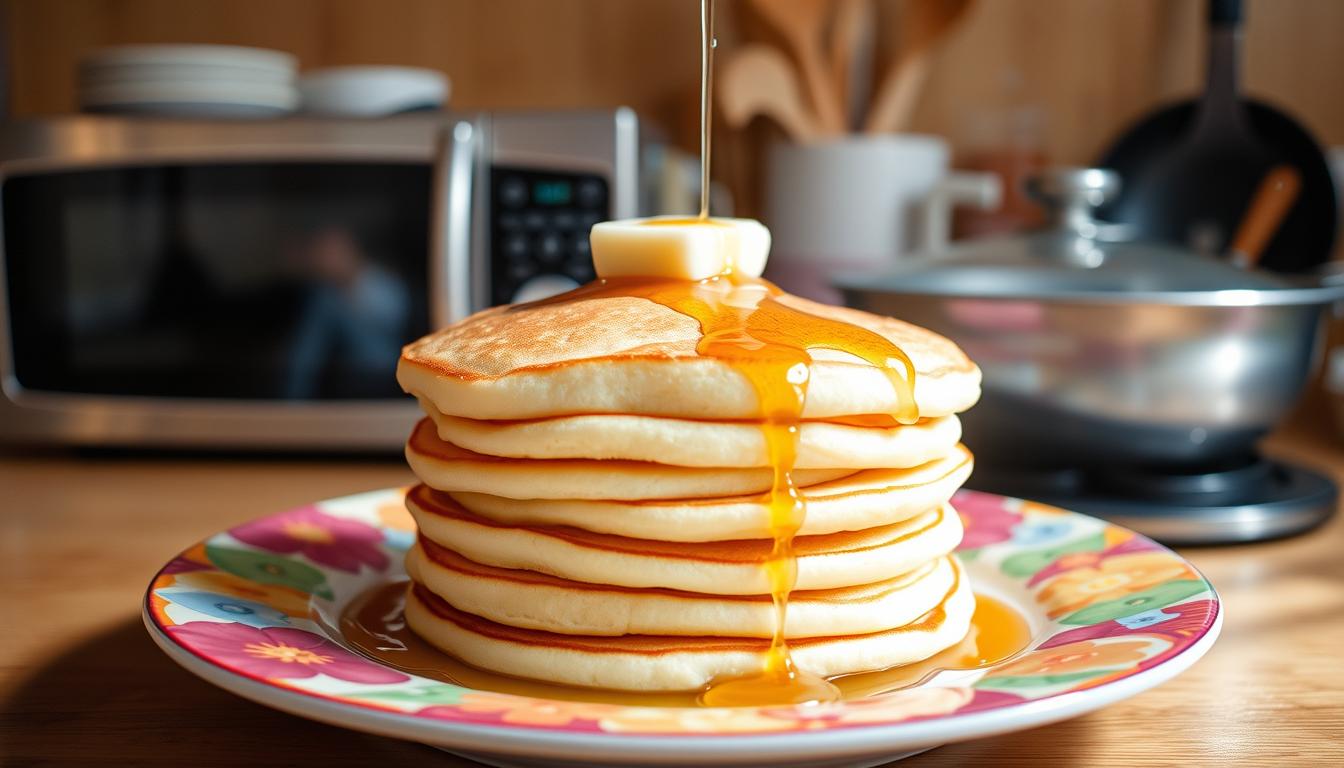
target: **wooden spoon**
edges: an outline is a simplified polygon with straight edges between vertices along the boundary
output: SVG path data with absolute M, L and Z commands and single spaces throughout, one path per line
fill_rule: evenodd
M 831 74 L 836 92 L 841 98 L 847 128 L 857 128 L 861 123 L 871 94 L 875 37 L 875 11 L 872 0 L 838 0 L 838 6 L 831 26 L 829 48 Z
M 1251 200 L 1233 239 L 1229 255 L 1232 262 L 1239 267 L 1250 268 L 1256 266 L 1265 247 L 1277 231 L 1283 219 L 1296 200 L 1301 187 L 1301 173 L 1291 165 L 1282 164 L 1272 168 L 1265 176 Z
M 749 0 L 756 13 L 774 27 L 785 39 L 798 63 L 809 98 L 817 114 L 819 123 L 824 132 L 832 134 L 843 133 L 845 124 L 842 113 L 840 96 L 831 85 L 826 75 L 825 60 L 822 49 L 822 35 L 832 4 L 831 0 Z
M 889 67 L 865 123 L 865 130 L 870 133 L 898 132 L 907 129 L 932 62 L 931 57 L 937 45 L 963 16 L 972 4 L 970 0 L 915 0 L 909 5 L 905 20 L 910 33 L 902 35 L 902 48 Z
M 778 123 L 796 143 L 807 143 L 819 140 L 825 132 L 817 125 L 815 117 L 804 105 L 795 71 L 783 53 L 767 45 L 748 45 L 735 50 L 727 57 L 717 77 L 717 91 L 722 112 L 727 123 L 735 129 L 740 129 L 758 115 L 768 116 Z

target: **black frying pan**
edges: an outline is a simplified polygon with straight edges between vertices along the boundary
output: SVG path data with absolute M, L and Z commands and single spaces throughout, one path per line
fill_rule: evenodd
M 1311 270 L 1330 258 L 1335 234 L 1337 211 L 1335 193 L 1327 160 L 1313 137 L 1290 117 L 1261 102 L 1244 100 L 1239 95 L 1237 76 L 1241 0 L 1210 0 L 1210 53 L 1207 89 L 1201 101 L 1185 101 L 1158 111 L 1127 131 L 1104 155 L 1098 166 L 1116 170 L 1123 180 L 1119 197 L 1099 213 L 1108 220 L 1130 224 L 1137 238 L 1166 241 L 1208 253 L 1223 254 L 1261 180 L 1277 165 L 1291 165 L 1301 176 L 1300 194 L 1262 255 L 1259 266 L 1284 273 Z

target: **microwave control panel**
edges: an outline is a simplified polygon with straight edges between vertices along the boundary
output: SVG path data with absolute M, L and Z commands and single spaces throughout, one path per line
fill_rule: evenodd
M 589 233 L 593 225 L 610 217 L 610 192 L 607 180 L 600 175 L 567 173 L 495 166 L 491 171 L 490 300 L 494 304 L 536 300 L 567 290 L 595 279 L 589 244 Z

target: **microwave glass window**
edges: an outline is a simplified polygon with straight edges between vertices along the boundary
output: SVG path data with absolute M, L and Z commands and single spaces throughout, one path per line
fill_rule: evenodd
M 268 163 L 106 169 L 11 177 L 3 183 L 4 242 L 16 378 L 30 390 L 124 395 L 260 399 L 378 399 L 401 394 L 393 375 L 401 346 L 428 331 L 427 291 L 430 173 L 428 166 L 405 164 Z

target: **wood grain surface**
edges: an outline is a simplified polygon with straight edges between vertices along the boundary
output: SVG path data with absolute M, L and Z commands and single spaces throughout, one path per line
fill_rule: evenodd
M 159 566 L 188 544 L 235 523 L 313 500 L 410 482 L 410 474 L 397 460 L 113 456 L 12 452 L 0 458 L 0 766 L 134 765 L 159 766 L 283 765 L 305 767 L 475 764 L 428 748 L 305 721 L 234 697 L 179 669 L 152 644 L 139 620 L 139 604 L 147 582 Z M 1211 579 L 1226 601 L 1226 622 L 1220 642 L 1195 667 L 1163 686 L 1090 715 L 1034 730 L 944 747 L 901 763 L 906 768 L 941 766 L 1339 765 L 1344 758 L 1344 519 L 1338 516 L 1323 528 L 1297 538 L 1265 544 L 1184 551 Z M 1321 409 L 1313 409 L 1268 444 L 1271 453 L 1344 475 L 1344 454 Z
M 698 3 L 694 0 L 237 0 L 214 2 L 169 0 L 0 0 L 7 27 L 10 109 L 14 116 L 50 115 L 74 110 L 77 60 L 92 49 L 119 44 L 178 42 L 237 44 L 281 48 L 297 55 L 303 68 L 351 64 L 398 64 L 438 68 L 452 77 L 452 103 L 463 109 L 629 105 L 663 124 L 690 151 L 698 143 Z M 1015 141 L 1041 141 L 1055 163 L 1088 163 L 1128 124 L 1162 102 L 1187 96 L 1202 87 L 1205 62 L 1205 0 L 996 0 L 978 3 L 936 54 L 914 115 L 913 130 L 946 136 L 959 148 L 1003 135 L 983 135 L 1013 128 L 993 122 L 1007 108 L 1038 107 L 1041 125 L 1018 126 Z M 1244 77 L 1246 91 L 1296 115 L 1325 145 L 1344 144 L 1344 99 L 1338 98 L 1337 75 L 1344 63 L 1344 4 L 1338 0 L 1246 0 Z M 721 54 L 749 40 L 780 45 L 779 37 L 735 0 L 719 0 Z M 894 55 L 912 0 L 878 0 L 876 28 L 881 62 Z M 731 160 L 725 143 L 722 172 Z

